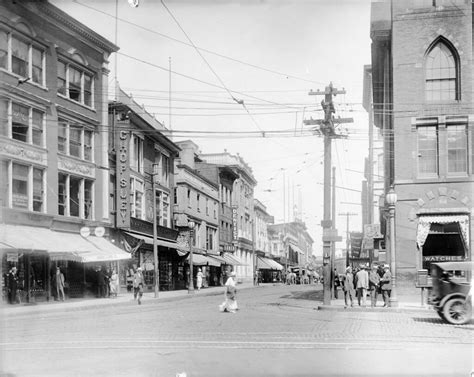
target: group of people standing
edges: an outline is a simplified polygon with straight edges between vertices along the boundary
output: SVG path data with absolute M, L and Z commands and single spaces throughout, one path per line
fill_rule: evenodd
M 371 269 L 368 265 L 362 265 L 353 272 L 352 266 L 346 268 L 345 274 L 339 276 L 335 274 L 338 278 L 339 283 L 344 293 L 345 307 L 349 306 L 353 307 L 355 298 L 357 298 L 358 305 L 366 308 L 366 304 L 367 295 L 370 293 L 371 307 L 377 307 L 378 294 L 382 294 L 384 303 L 383 307 L 390 307 L 389 299 L 391 294 L 392 286 L 391 282 L 392 278 L 389 265 L 378 266 L 374 264 Z M 337 291 L 337 287 L 335 287 L 335 292 Z M 337 298 L 337 292 L 334 297 Z
M 115 269 L 110 270 L 108 269 L 105 271 L 100 265 L 97 271 L 98 295 L 99 298 L 109 297 L 116 298 L 118 293 L 119 285 L 119 277 Z

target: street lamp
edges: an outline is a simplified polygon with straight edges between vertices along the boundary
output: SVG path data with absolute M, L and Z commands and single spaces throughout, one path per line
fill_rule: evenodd
M 192 244 L 193 232 L 195 225 L 196 224 L 192 221 L 188 221 L 189 235 L 189 256 L 190 276 L 190 280 L 188 284 L 188 294 L 192 294 L 194 293 L 193 274 L 193 253 Z
M 398 301 L 396 291 L 396 266 L 395 233 L 395 207 L 397 200 L 397 195 L 392 185 L 385 199 L 387 204 L 389 208 L 389 224 L 390 232 L 389 230 L 390 240 L 390 265 L 392 280 L 392 287 L 390 299 L 390 307 L 398 307 Z

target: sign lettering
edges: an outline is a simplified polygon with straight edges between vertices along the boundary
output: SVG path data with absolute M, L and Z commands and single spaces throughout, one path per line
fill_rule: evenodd
M 130 229 L 130 165 L 129 146 L 130 132 L 124 129 L 130 127 L 129 121 L 124 122 L 117 122 L 116 153 L 117 168 L 116 171 L 116 206 L 117 210 L 116 221 L 116 227 Z

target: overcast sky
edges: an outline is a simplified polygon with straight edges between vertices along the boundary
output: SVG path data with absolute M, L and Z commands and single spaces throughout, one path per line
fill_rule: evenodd
M 364 160 L 368 153 L 367 116 L 361 105 L 363 66 L 370 63 L 370 2 L 366 0 L 249 0 L 243 1 L 179 0 L 139 0 L 139 6 L 133 9 L 126 0 L 50 0 L 57 6 L 120 47 L 119 53 L 110 60 L 110 89 L 115 76 L 123 90 L 131 95 L 161 122 L 174 131 L 259 131 L 251 137 L 241 134 L 204 134 L 172 138 L 176 141 L 192 138 L 203 153 L 229 152 L 234 154 L 239 153 L 251 167 L 258 182 L 254 196 L 265 204 L 277 222 L 293 220 L 293 204 L 302 203 L 303 218 L 314 241 L 314 250 L 317 255 L 322 255 L 321 227 L 319 223 L 323 216 L 323 138 L 308 133 L 309 127 L 303 125 L 303 119 L 322 118 L 320 103 L 323 97 L 307 95 L 310 90 L 322 90 L 332 81 L 335 87 L 348 93 L 335 97 L 337 116 L 354 118 L 354 123 L 341 126 L 341 132 L 349 136 L 333 143 L 333 164 L 336 168 L 336 185 L 350 190 L 338 188 L 336 192 L 337 212 L 361 212 L 360 204 L 360 189 Z M 361 230 L 361 215 L 350 217 L 350 230 Z M 337 215 L 338 233 L 345 236 L 346 218 Z M 272 137 L 271 131 L 289 131 L 278 137 Z M 340 242 L 336 248 L 345 248 L 345 242 Z M 170 112 L 170 86 L 171 90 L 171 117 Z

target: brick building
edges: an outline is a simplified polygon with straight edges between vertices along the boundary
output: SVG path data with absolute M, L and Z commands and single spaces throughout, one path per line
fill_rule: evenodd
M 396 270 L 399 280 L 413 282 L 417 269 L 428 269 L 431 262 L 438 261 L 471 259 L 473 225 L 474 167 L 473 54 L 472 2 L 463 0 L 399 0 L 373 3 L 371 25 L 374 120 L 384 136 L 385 193 L 392 184 L 398 197 L 395 215 L 395 230 Z

